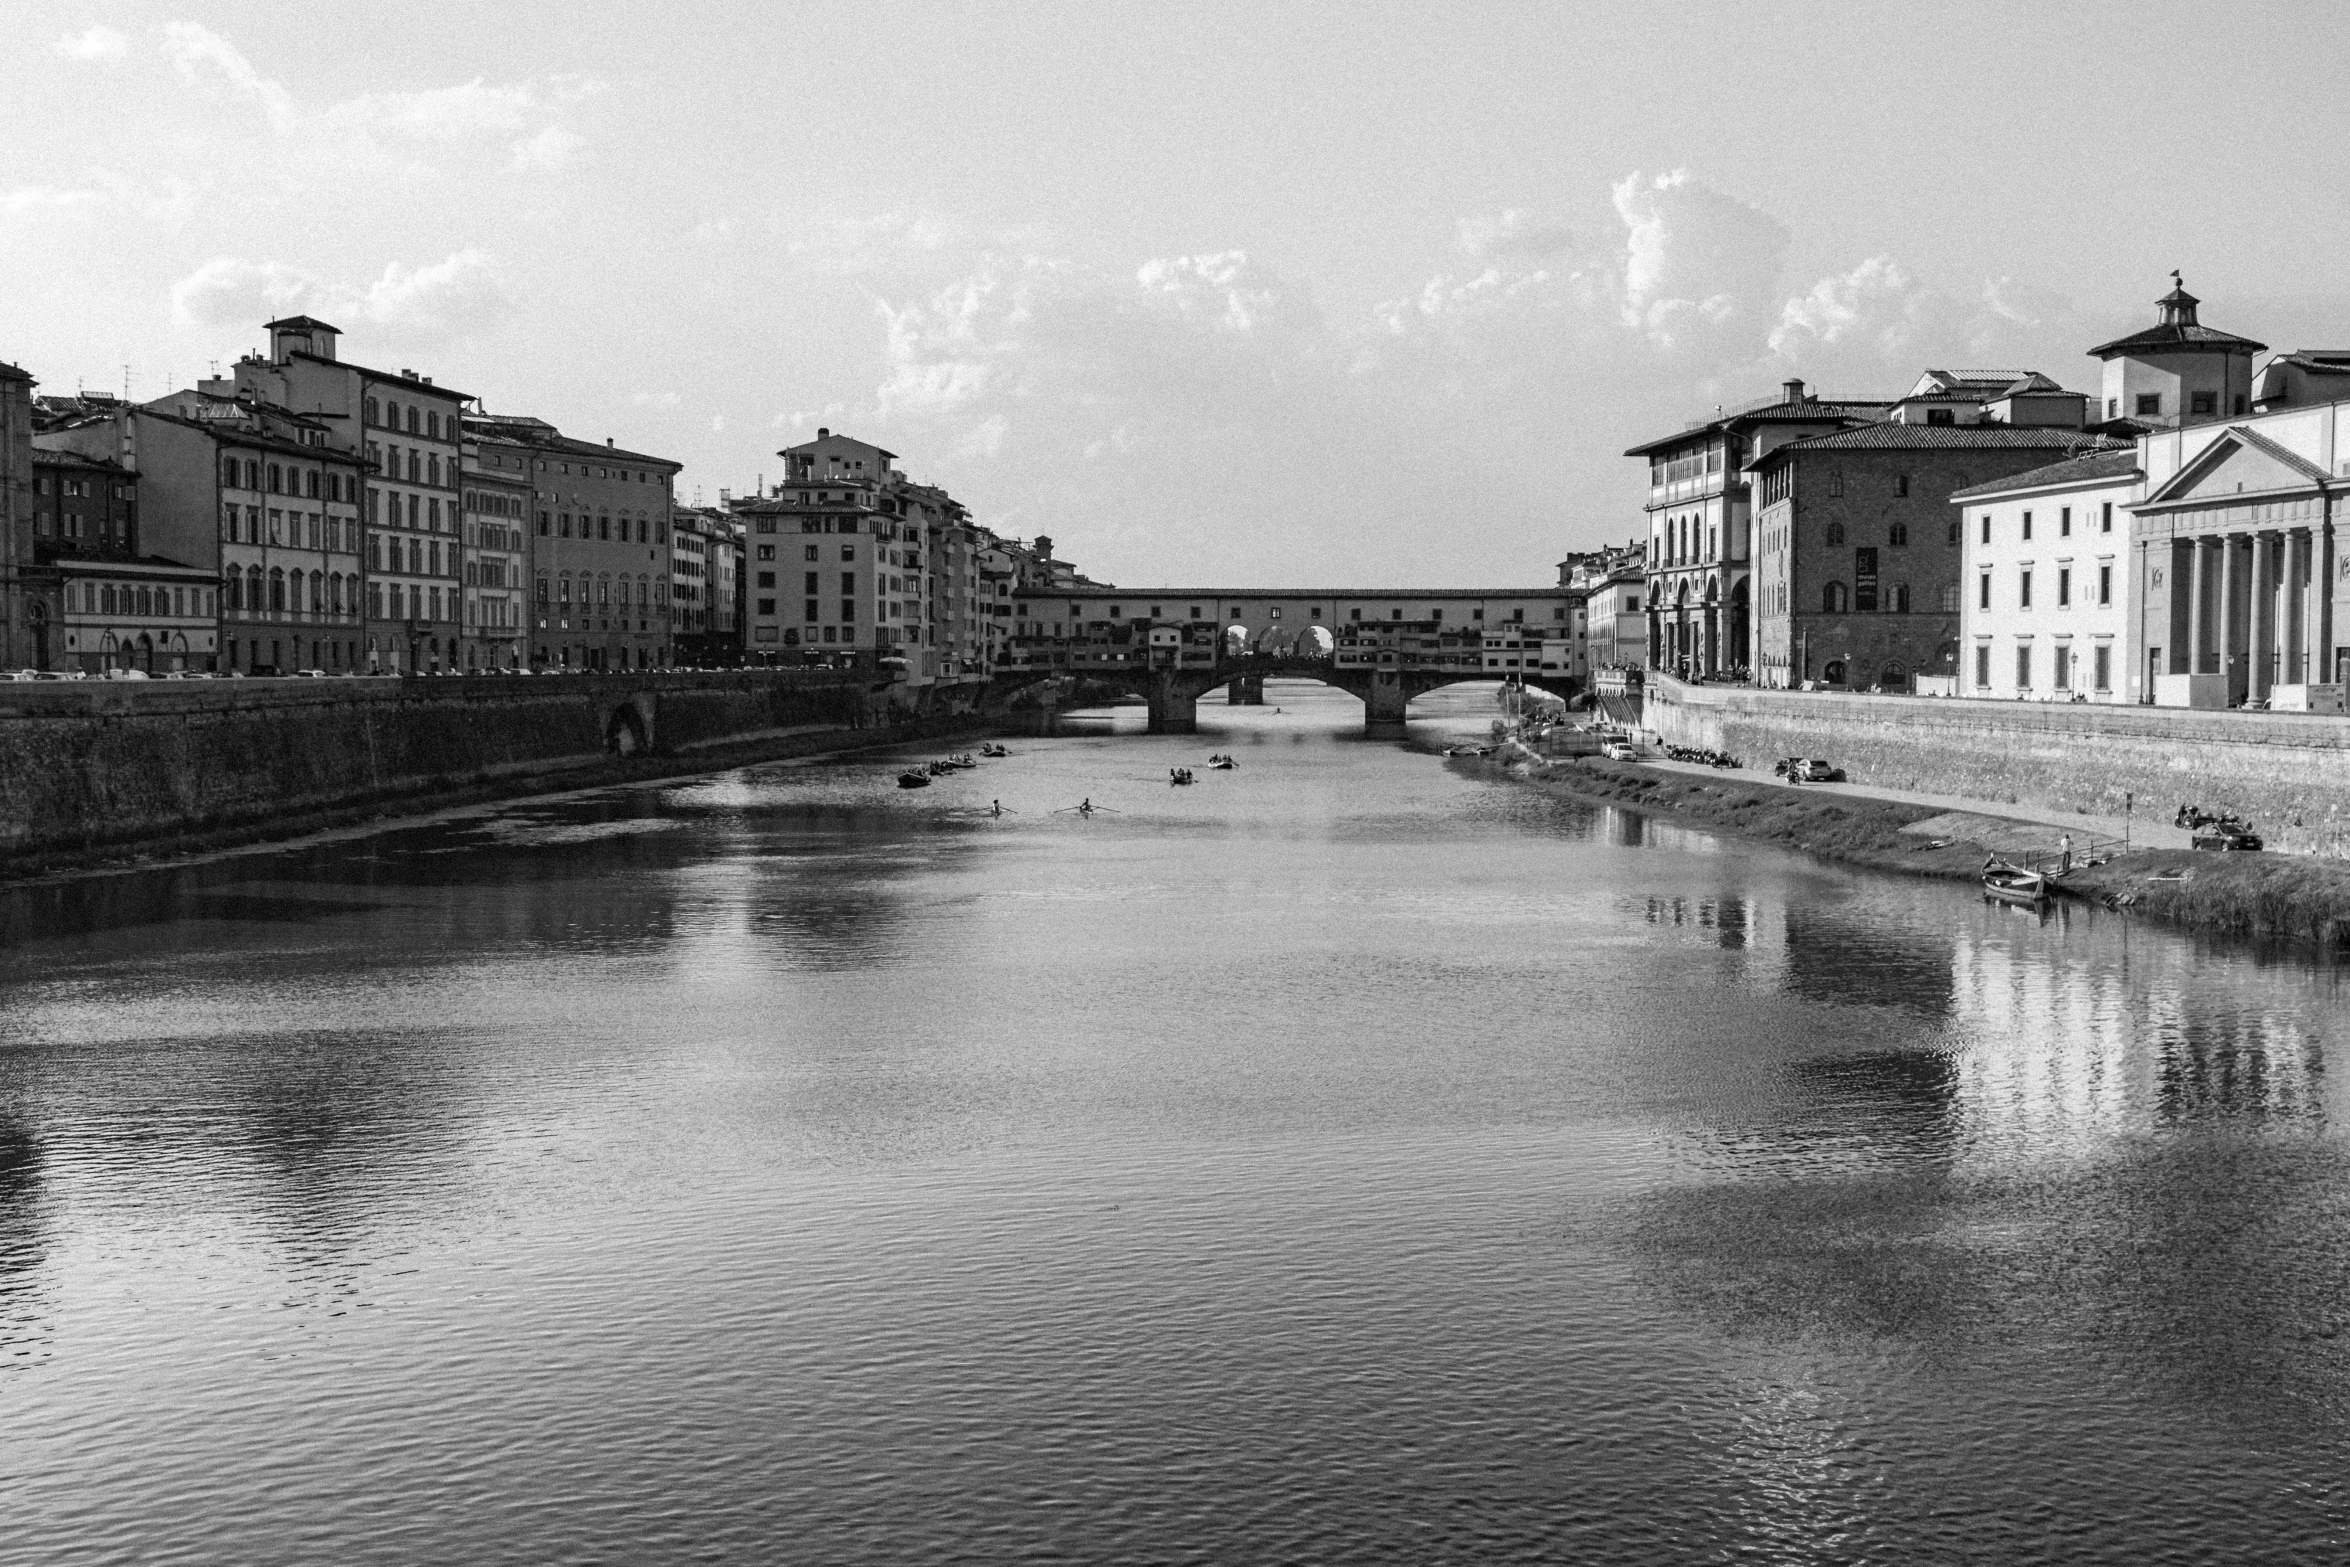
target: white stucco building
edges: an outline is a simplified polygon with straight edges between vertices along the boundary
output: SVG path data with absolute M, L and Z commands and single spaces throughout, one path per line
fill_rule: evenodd
M 2107 703 L 2141 701 L 2145 694 L 2132 648 L 2131 507 L 2143 494 L 2144 473 L 2136 449 L 2079 456 L 1954 493 L 1963 535 L 1961 696 Z

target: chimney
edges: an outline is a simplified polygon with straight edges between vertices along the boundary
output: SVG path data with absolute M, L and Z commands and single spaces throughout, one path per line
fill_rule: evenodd
M 615 438 L 607 436 L 607 447 L 611 448 L 615 447 Z
M 825 427 L 820 427 L 817 433 L 819 439 L 826 439 L 830 437 L 831 431 Z
M 1805 384 L 1801 378 L 1791 378 L 1783 382 L 1784 401 L 1794 403 L 1804 400 Z

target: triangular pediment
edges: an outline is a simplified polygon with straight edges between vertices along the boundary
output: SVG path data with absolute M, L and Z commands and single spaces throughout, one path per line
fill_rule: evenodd
M 2145 506 L 2217 503 L 2240 495 L 2300 491 L 2324 487 L 2328 476 L 2322 468 L 2250 430 L 2238 427 L 2227 431 L 2146 499 Z

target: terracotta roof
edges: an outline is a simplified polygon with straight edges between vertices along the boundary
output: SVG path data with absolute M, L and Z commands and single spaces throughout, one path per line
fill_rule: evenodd
M 1882 419 L 1893 404 L 1886 401 L 1834 400 L 1809 397 L 1794 401 L 1785 401 L 1741 410 L 1626 449 L 1624 455 L 1637 456 L 1702 438 L 1710 433 L 1745 425 L 1768 423 L 1873 421 Z
M 1558 585 L 1498 589 L 1260 588 L 1114 587 L 1106 584 L 1082 584 L 1068 587 L 1053 586 L 1016 590 L 1016 596 L 1027 598 L 1054 596 L 1169 601 L 1173 600 L 1258 599 L 1345 601 L 1420 599 L 1525 599 L 1556 597 L 1571 591 Z
M 322 330 L 340 335 L 342 330 L 323 321 L 306 315 L 296 315 L 264 323 L 263 330 L 290 329 L 311 329 Z
M 137 477 L 112 459 L 90 456 L 73 450 L 41 446 L 36 443 L 32 455 L 35 466 L 73 466 L 109 470 L 123 473 L 127 477 Z
M 2055 381 L 2041 373 L 2035 371 L 2027 374 L 2006 387 L 1999 395 L 2003 398 L 2038 393 L 2050 393 L 2068 395 L 2086 395 L 2069 393 Z
M 2038 449 L 2095 451 L 2122 448 L 2122 444 L 2066 428 L 1989 425 L 1916 425 L 1885 423 L 1796 440 L 1758 458 L 1751 468 L 1783 453 L 1828 449 L 1957 449 L 2024 450 Z
M 2350 375 L 2350 353 L 2302 350 L 2280 355 L 2271 361 L 2269 365 L 2290 364 L 2310 373 L 2323 374 Z
M 2097 346 L 2087 351 L 2090 356 L 2105 359 L 2131 353 L 2158 352 L 2261 352 L 2267 345 L 2193 322 L 2161 324 Z
M 2137 452 L 2133 446 L 2122 450 L 2102 451 L 2037 468 L 1953 492 L 1951 500 L 1961 500 L 2012 492 L 2103 480 L 2119 479 L 2138 475 Z
M 433 384 L 416 377 L 371 367 L 348 359 L 333 358 L 295 349 L 289 356 L 353 371 L 366 378 L 391 387 L 405 388 L 407 392 L 417 396 L 455 399 L 461 403 L 476 400 L 473 395 L 445 386 Z

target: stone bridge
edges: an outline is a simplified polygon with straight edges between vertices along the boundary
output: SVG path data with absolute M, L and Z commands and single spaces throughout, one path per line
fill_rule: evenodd
M 1258 699 L 1265 678 L 1307 678 L 1348 691 L 1364 702 L 1370 734 L 1400 736 L 1410 699 L 1453 682 L 1511 680 L 1569 697 L 1579 689 L 1572 673 L 1577 604 L 1568 589 L 1416 590 L 1119 589 L 1082 585 L 1024 590 L 1016 597 L 1014 633 L 996 688 L 1006 691 L 1041 678 L 1070 675 L 1116 686 L 1146 698 L 1152 733 L 1194 733 L 1199 699 L 1219 687 L 1234 686 L 1236 702 Z
M 1263 683 L 1270 679 L 1309 679 L 1349 692 L 1365 704 L 1368 736 L 1399 739 L 1404 733 L 1408 705 L 1413 698 L 1450 684 L 1504 678 L 1477 667 L 1415 667 L 1400 660 L 1341 665 L 1335 657 L 1242 654 L 1203 665 L 1114 661 L 1107 657 L 1075 658 L 1063 666 L 1006 671 L 993 684 L 1004 695 L 1046 679 L 1075 676 L 1144 697 L 1148 707 L 1148 732 L 1156 734 L 1196 733 L 1198 703 L 1215 690 L 1229 686 L 1234 704 L 1261 703 Z M 1567 699 L 1578 693 L 1578 683 L 1563 675 L 1518 671 L 1508 677 Z

